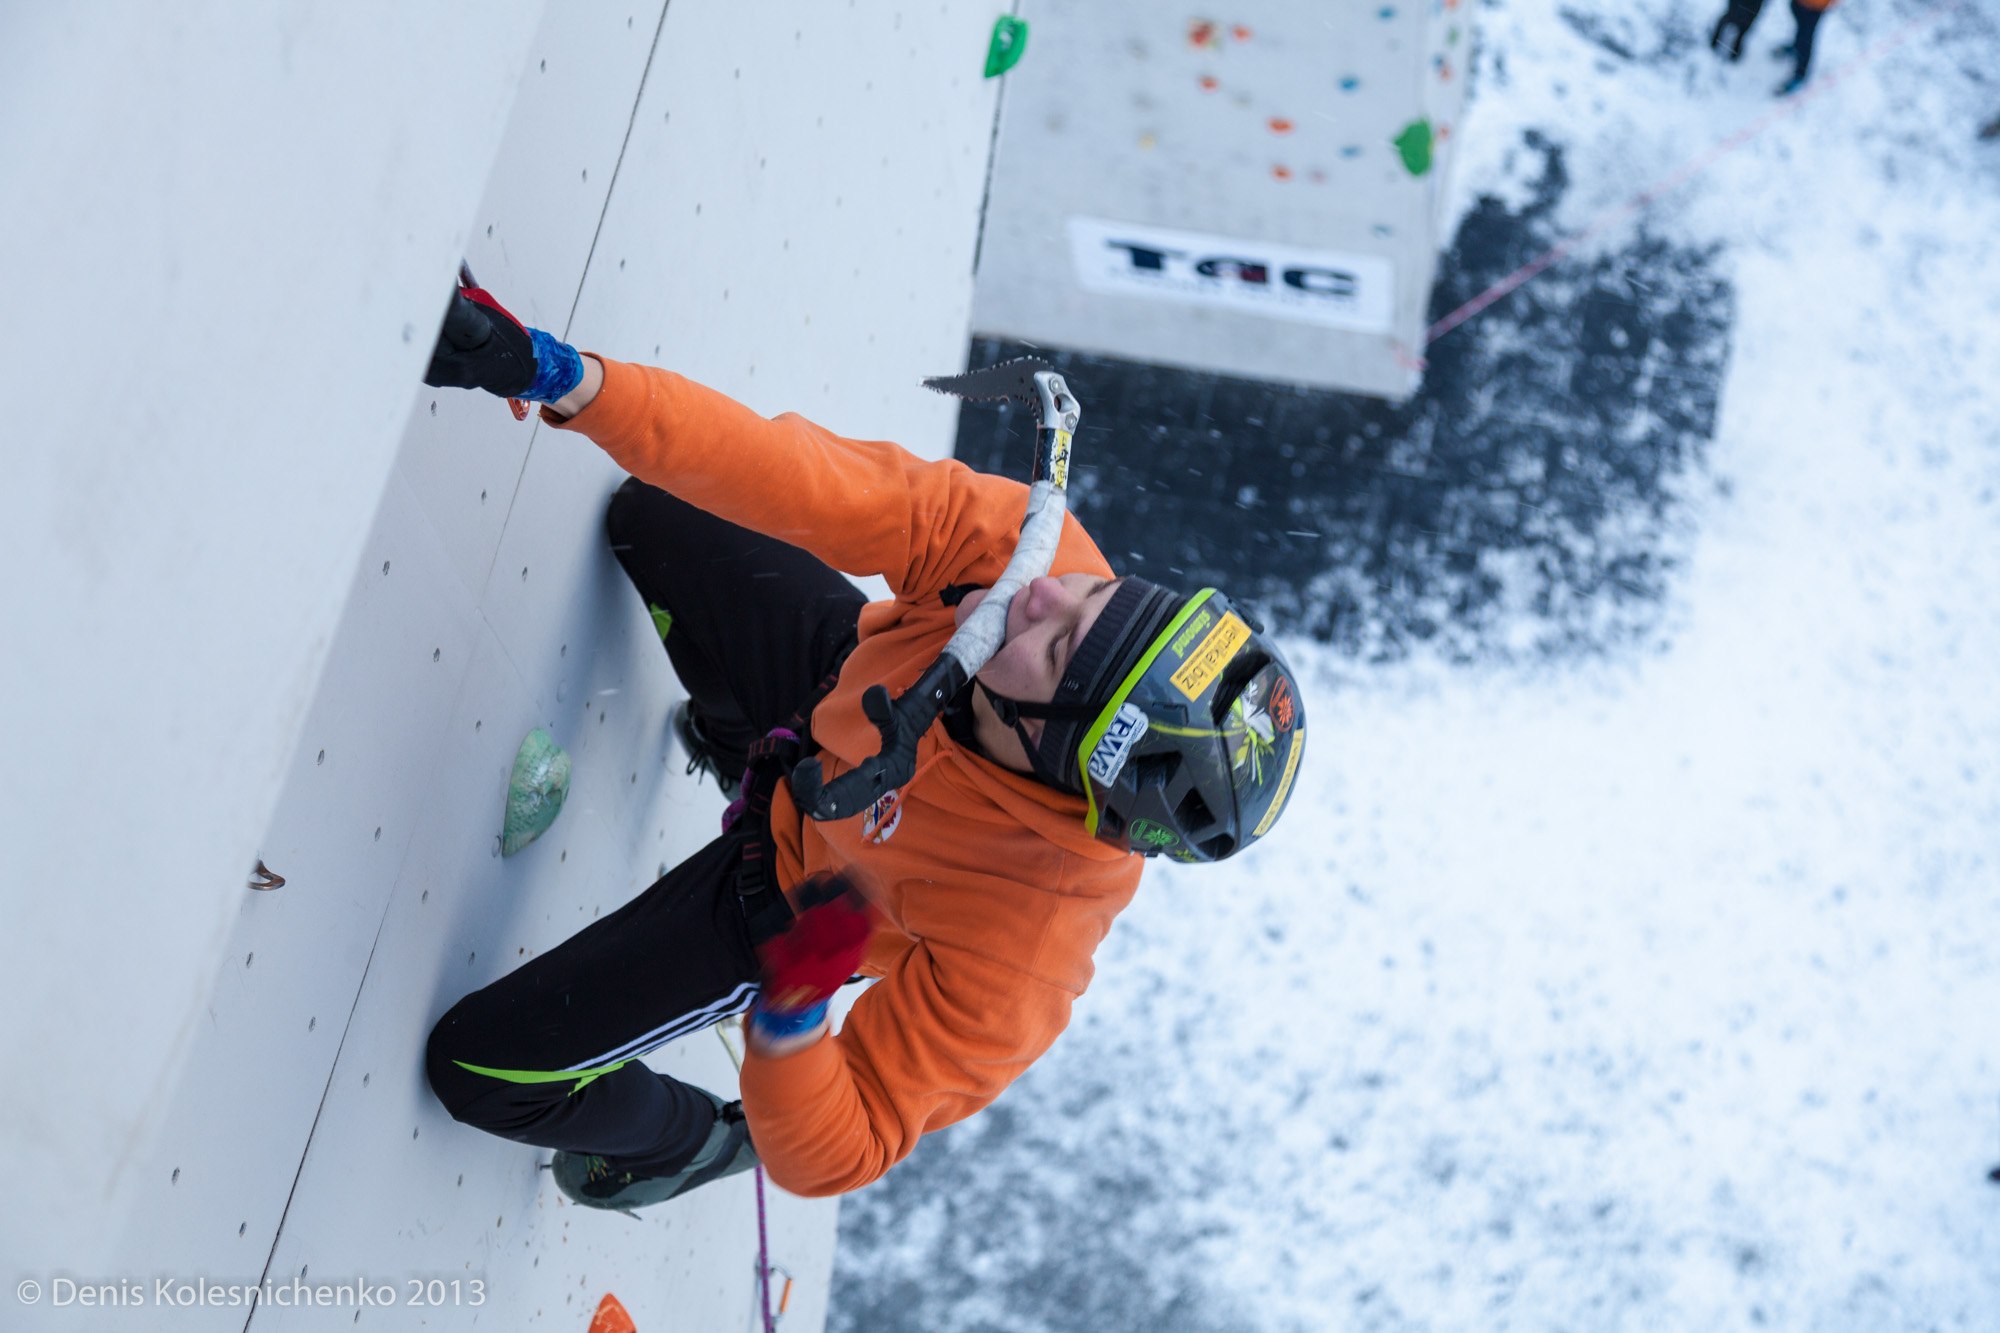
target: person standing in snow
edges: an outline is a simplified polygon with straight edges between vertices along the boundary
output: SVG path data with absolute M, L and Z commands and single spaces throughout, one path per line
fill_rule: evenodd
M 1146 855 L 1217 861 L 1264 837 L 1288 802 L 1304 748 L 1305 716 L 1292 671 L 1249 613 L 1212 588 L 1188 596 L 1113 572 L 1076 519 L 1067 516 L 1051 569 L 1012 597 L 1003 644 L 919 743 L 917 774 L 858 818 L 818 822 L 801 813 L 785 780 L 789 765 L 815 753 L 830 779 L 873 753 L 881 737 L 861 706 L 870 685 L 907 689 L 1001 573 L 1016 541 L 1028 487 L 951 462 L 926 462 L 890 443 L 846 439 L 790 413 L 772 420 L 674 373 L 585 354 L 519 322 L 470 283 L 455 294 L 425 382 L 539 402 L 547 425 L 589 437 L 631 474 L 609 502 L 608 543 L 652 615 L 690 700 L 674 721 L 685 744 L 740 799 L 724 832 L 618 910 L 451 1007 L 430 1033 L 425 1072 L 453 1118 L 512 1140 L 553 1149 L 557 1187 L 579 1205 L 625 1210 L 662 1201 L 762 1161 L 774 1182 L 799 1195 L 833 1195 L 866 1185 L 910 1153 L 919 1137 L 984 1108 L 1052 1044 L 1092 976 L 1092 953 L 1136 890 Z M 737 1103 L 649 1069 L 638 1056 L 747 1008 L 748 1042 Z M 827 1001 L 854 973 L 879 978 L 832 1034 Z M 885 575 L 895 595 L 870 605 L 837 570 Z
M 1791 57 L 1795 65 L 1792 75 L 1777 91 L 1780 96 L 1789 95 L 1803 87 L 1808 78 L 1817 26 L 1823 14 L 1839 0 L 1789 0 L 1796 28 L 1793 41 L 1776 53 Z M 1733 62 L 1741 60 L 1744 42 L 1763 9 L 1764 0 L 1729 0 L 1728 7 L 1712 28 L 1710 46 Z

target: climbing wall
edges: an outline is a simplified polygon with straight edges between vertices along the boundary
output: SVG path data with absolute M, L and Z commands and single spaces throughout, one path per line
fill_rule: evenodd
M 1297 0 L 1246 0 L 1232 9 L 1196 12 L 1091 0 L 1063 5 L 1028 0 L 1029 52 L 1009 81 L 980 261 L 974 323 L 979 333 L 1230 374 L 1403 397 L 1417 385 L 1426 307 L 1440 241 L 1444 188 L 1471 45 L 1469 7 L 1461 0 L 1379 0 L 1333 5 Z
M 236 263 L 266 280 L 171 288 L 176 330 L 237 329 L 258 378 L 148 382 L 145 449 L 204 462 L 184 479 L 159 466 L 131 496 L 111 466 L 139 445 L 76 426 L 45 447 L 70 461 L 31 472 L 27 508 L 59 516 L 130 503 L 156 552 L 153 562 L 50 568 L 36 613 L 58 620 L 66 598 L 149 591 L 157 569 L 204 558 L 181 621 L 141 614 L 147 634 L 89 659 L 89 684 L 52 697 L 94 765 L 7 837 L 36 871 L 37 896 L 9 877 L 9 1061 L 57 1076 L 17 1081 L 6 1095 L 5 1149 L 18 1195 L 47 1203 L 4 1211 L 0 1329 L 77 1328 L 124 1317 L 51 1303 L 59 1280 L 125 1299 L 146 1329 L 585 1328 L 602 1294 L 615 1291 L 640 1330 L 755 1328 L 759 1212 L 749 1175 L 637 1220 L 568 1206 L 537 1167 L 544 1154 L 455 1125 L 431 1099 L 420 1068 L 425 1035 L 446 1007 L 621 903 L 714 834 L 722 798 L 686 775 L 666 720 L 680 693 L 648 617 L 602 543 L 602 507 L 622 475 L 589 441 L 515 420 L 497 399 L 421 387 L 422 357 L 460 257 L 523 319 L 611 356 L 671 365 L 770 413 L 798 409 L 844 431 L 948 453 L 956 410 L 917 381 L 963 364 L 977 223 L 998 91 L 980 76 L 992 16 L 863 0 L 836 10 L 805 0 L 768 5 L 750 27 L 722 0 L 653 0 L 496 16 L 470 6 L 378 94 L 346 152 L 396 154 L 393 126 L 475 117 L 487 136 L 450 139 L 477 168 L 410 174 L 339 205 L 343 233 L 388 232 L 423 261 L 314 271 L 290 236 L 234 234 Z M 550 832 L 514 857 L 498 855 L 502 803 L 516 746 L 542 726 L 573 758 L 572 795 Z M 769 1192 L 769 1257 L 796 1281 L 787 1330 L 822 1324 L 837 1205 Z M 233 207 L 230 191 L 302 190 L 283 155 L 218 175 L 208 196 L 170 194 L 139 244 L 165 257 Z M 271 103 L 352 89 L 362 59 L 287 83 L 283 25 L 239 55 Z M 298 322 L 342 328 L 340 372 L 375 396 L 357 408 L 307 355 L 282 379 L 276 346 Z M 735 1087 L 730 1051 L 706 1032 L 648 1059 L 726 1095 Z M 36 381 L 50 398 L 115 401 L 100 360 L 75 357 Z M 294 688 L 219 697 L 237 652 Z M 292 1298 L 252 1310 L 200 1294 L 262 1282 Z M 170 702 L 159 729 L 118 727 L 126 696 Z M 414 74 L 463 62 L 465 86 L 439 89 Z M 161 847 L 162 830 L 209 821 L 218 832 Z M 274 451 L 295 457 L 290 485 L 257 471 Z M 177 930 L 152 900 L 169 891 L 192 919 Z M 172 141 L 175 91 L 164 88 L 152 113 Z M 236 497 L 227 529 L 210 512 L 210 487 Z M 304 540 L 339 549 L 309 566 L 289 551 Z M 253 892 L 245 874 L 259 860 L 283 886 Z M 332 105 L 313 104 L 293 119 L 338 124 Z M 297 1296 L 321 1284 L 349 1298 L 324 1305 Z M 47 682 L 78 659 L 48 649 Z M 100 315 L 117 293 L 82 289 Z

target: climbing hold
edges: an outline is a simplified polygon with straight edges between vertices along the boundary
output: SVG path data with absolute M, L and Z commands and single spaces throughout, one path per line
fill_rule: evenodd
M 636 1327 L 632 1318 L 620 1301 L 612 1294 L 606 1292 L 595 1312 L 586 1333 L 636 1333 Z
M 568 794 L 571 776 L 571 760 L 542 727 L 533 729 L 524 740 L 516 756 L 509 785 L 500 851 L 503 856 L 511 856 L 534 841 L 553 824 Z
M 1294 128 L 1294 124 L 1289 118 L 1274 116 L 1268 119 L 1268 127 L 1273 133 L 1282 134 L 1290 133 Z
M 1339 86 L 1343 92 L 1353 92 L 1357 90 L 1360 84 L 1358 77 L 1352 76 L 1345 76 L 1339 82 Z
M 1217 33 L 1217 26 L 1213 21 L 1198 19 L 1190 22 L 1188 36 L 1190 45 L 1197 49 L 1211 49 L 1220 45 Z
M 1002 15 L 996 20 L 991 37 L 984 72 L 986 78 L 998 77 L 1013 68 L 1024 54 L 1028 33 L 1028 25 L 1025 20 L 1009 15 Z
M 1277 164 L 1272 167 L 1272 174 L 1275 179 L 1282 181 L 1291 180 L 1293 173 L 1287 165 Z
M 1420 119 L 1407 125 L 1393 141 L 1407 170 L 1414 176 L 1422 176 L 1428 173 L 1432 165 L 1433 133 L 1428 119 Z
M 1215 92 L 1219 86 L 1219 82 L 1214 76 L 1204 75 L 1199 78 L 1199 85 L 1204 92 Z

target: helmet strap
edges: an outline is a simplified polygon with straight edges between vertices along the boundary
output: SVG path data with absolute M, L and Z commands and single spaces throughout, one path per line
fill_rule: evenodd
M 1074 720 L 1095 717 L 1100 710 L 1094 706 L 1085 704 L 1063 705 L 1018 700 L 998 693 L 975 675 L 974 683 L 985 696 L 999 721 L 1013 730 L 1021 745 L 1033 775 L 1052 786 L 1063 787 L 1059 776 L 1046 771 L 1040 757 L 1038 745 L 1025 728 L 1023 719 L 1032 718 L 1039 720 Z

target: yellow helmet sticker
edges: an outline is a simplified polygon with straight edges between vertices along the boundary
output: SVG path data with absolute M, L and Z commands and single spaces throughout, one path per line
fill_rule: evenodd
M 1171 677 L 1173 685 L 1190 701 L 1198 699 L 1227 663 L 1250 639 L 1251 631 L 1247 623 L 1233 612 L 1224 615 L 1222 619 Z
M 1302 726 L 1292 734 L 1285 766 L 1276 793 L 1252 834 L 1252 838 L 1261 838 L 1275 822 L 1286 803 L 1301 761 L 1305 740 L 1305 731 Z

